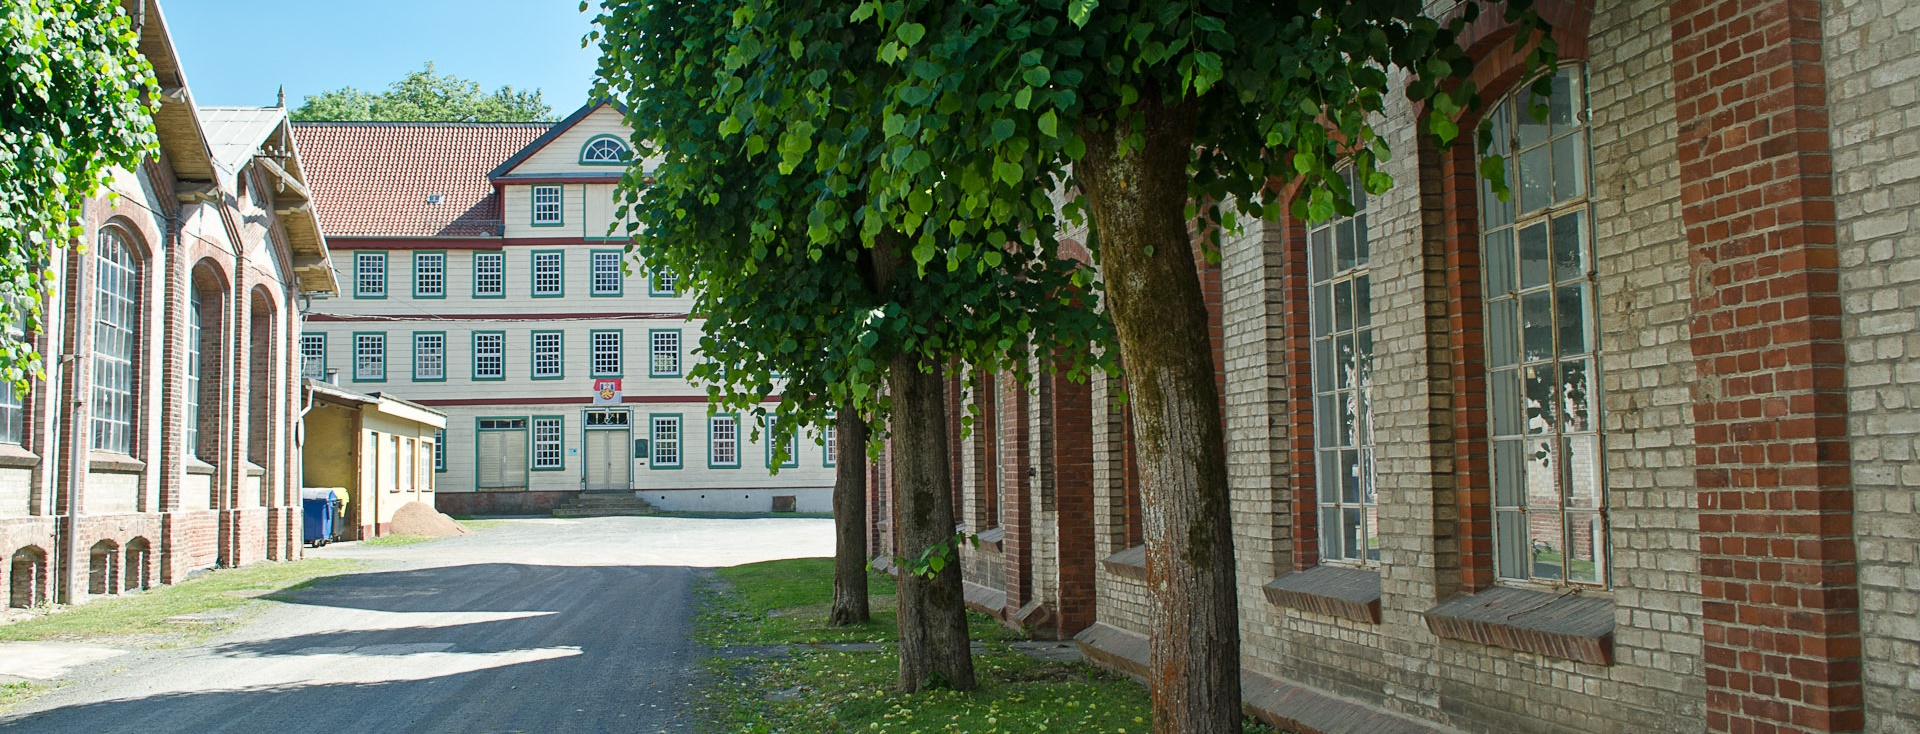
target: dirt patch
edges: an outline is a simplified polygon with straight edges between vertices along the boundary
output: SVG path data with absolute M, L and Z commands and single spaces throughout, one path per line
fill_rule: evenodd
M 427 504 L 422 502 L 409 502 L 398 509 L 394 514 L 390 532 L 394 535 L 407 535 L 429 537 L 442 537 L 467 534 L 471 531 L 456 521 Z

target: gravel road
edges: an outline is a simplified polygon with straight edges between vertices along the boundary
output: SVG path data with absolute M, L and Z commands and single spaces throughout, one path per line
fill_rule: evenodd
M 313 556 L 369 559 L 375 563 L 362 572 L 331 578 L 291 594 L 234 629 L 191 647 L 137 651 L 78 668 L 53 689 L 0 720 L 0 732 L 113 733 L 314 731 L 453 732 L 676 732 L 690 729 L 703 650 L 688 639 L 693 584 L 704 568 L 780 558 L 832 555 L 832 522 L 820 519 L 703 519 L 642 517 L 574 520 L 518 519 L 469 535 L 417 545 L 373 548 L 348 543 L 308 552 Z

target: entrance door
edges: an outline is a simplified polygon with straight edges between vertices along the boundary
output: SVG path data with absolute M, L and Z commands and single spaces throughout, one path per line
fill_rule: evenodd
M 475 485 L 480 489 L 524 489 L 528 486 L 527 435 L 525 419 L 482 419 L 479 423 L 476 445 L 477 472 Z
M 630 414 L 625 411 L 588 411 L 587 416 L 584 449 L 585 490 L 590 491 L 614 491 L 625 492 L 631 490 L 631 447 Z

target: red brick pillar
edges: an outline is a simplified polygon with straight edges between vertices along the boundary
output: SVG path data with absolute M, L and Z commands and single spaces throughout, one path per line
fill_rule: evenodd
M 995 449 L 1000 477 L 999 485 L 1004 501 L 1000 510 L 1000 521 L 1004 529 L 1003 558 L 1005 564 L 1004 585 L 1007 611 L 1011 616 L 1033 599 L 1032 568 L 1035 536 L 1032 520 L 1031 496 L 1033 483 L 1030 474 L 1032 468 L 1029 421 L 1029 391 L 1011 375 L 998 376 L 998 441 Z
M 1695 293 L 1692 344 L 1700 375 L 1694 405 L 1708 718 L 1710 731 L 1858 731 L 1862 725 L 1858 624 L 1842 341 L 1822 48 L 1821 4 L 1810 0 L 1684 0 L 1671 6 L 1684 224 L 1692 247 Z
M 1052 620 L 1055 636 L 1066 640 L 1096 621 L 1095 575 L 1097 562 L 1093 468 L 1092 409 L 1091 386 L 1052 373 L 1045 378 L 1050 382 L 1052 429 L 1050 468 L 1055 513 L 1058 574 L 1057 613 Z

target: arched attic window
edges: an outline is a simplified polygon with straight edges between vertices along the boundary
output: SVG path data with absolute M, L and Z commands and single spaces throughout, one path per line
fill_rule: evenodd
M 583 146 L 579 163 L 591 165 L 623 165 L 631 159 L 631 150 L 627 143 L 614 136 L 603 135 L 592 138 Z

